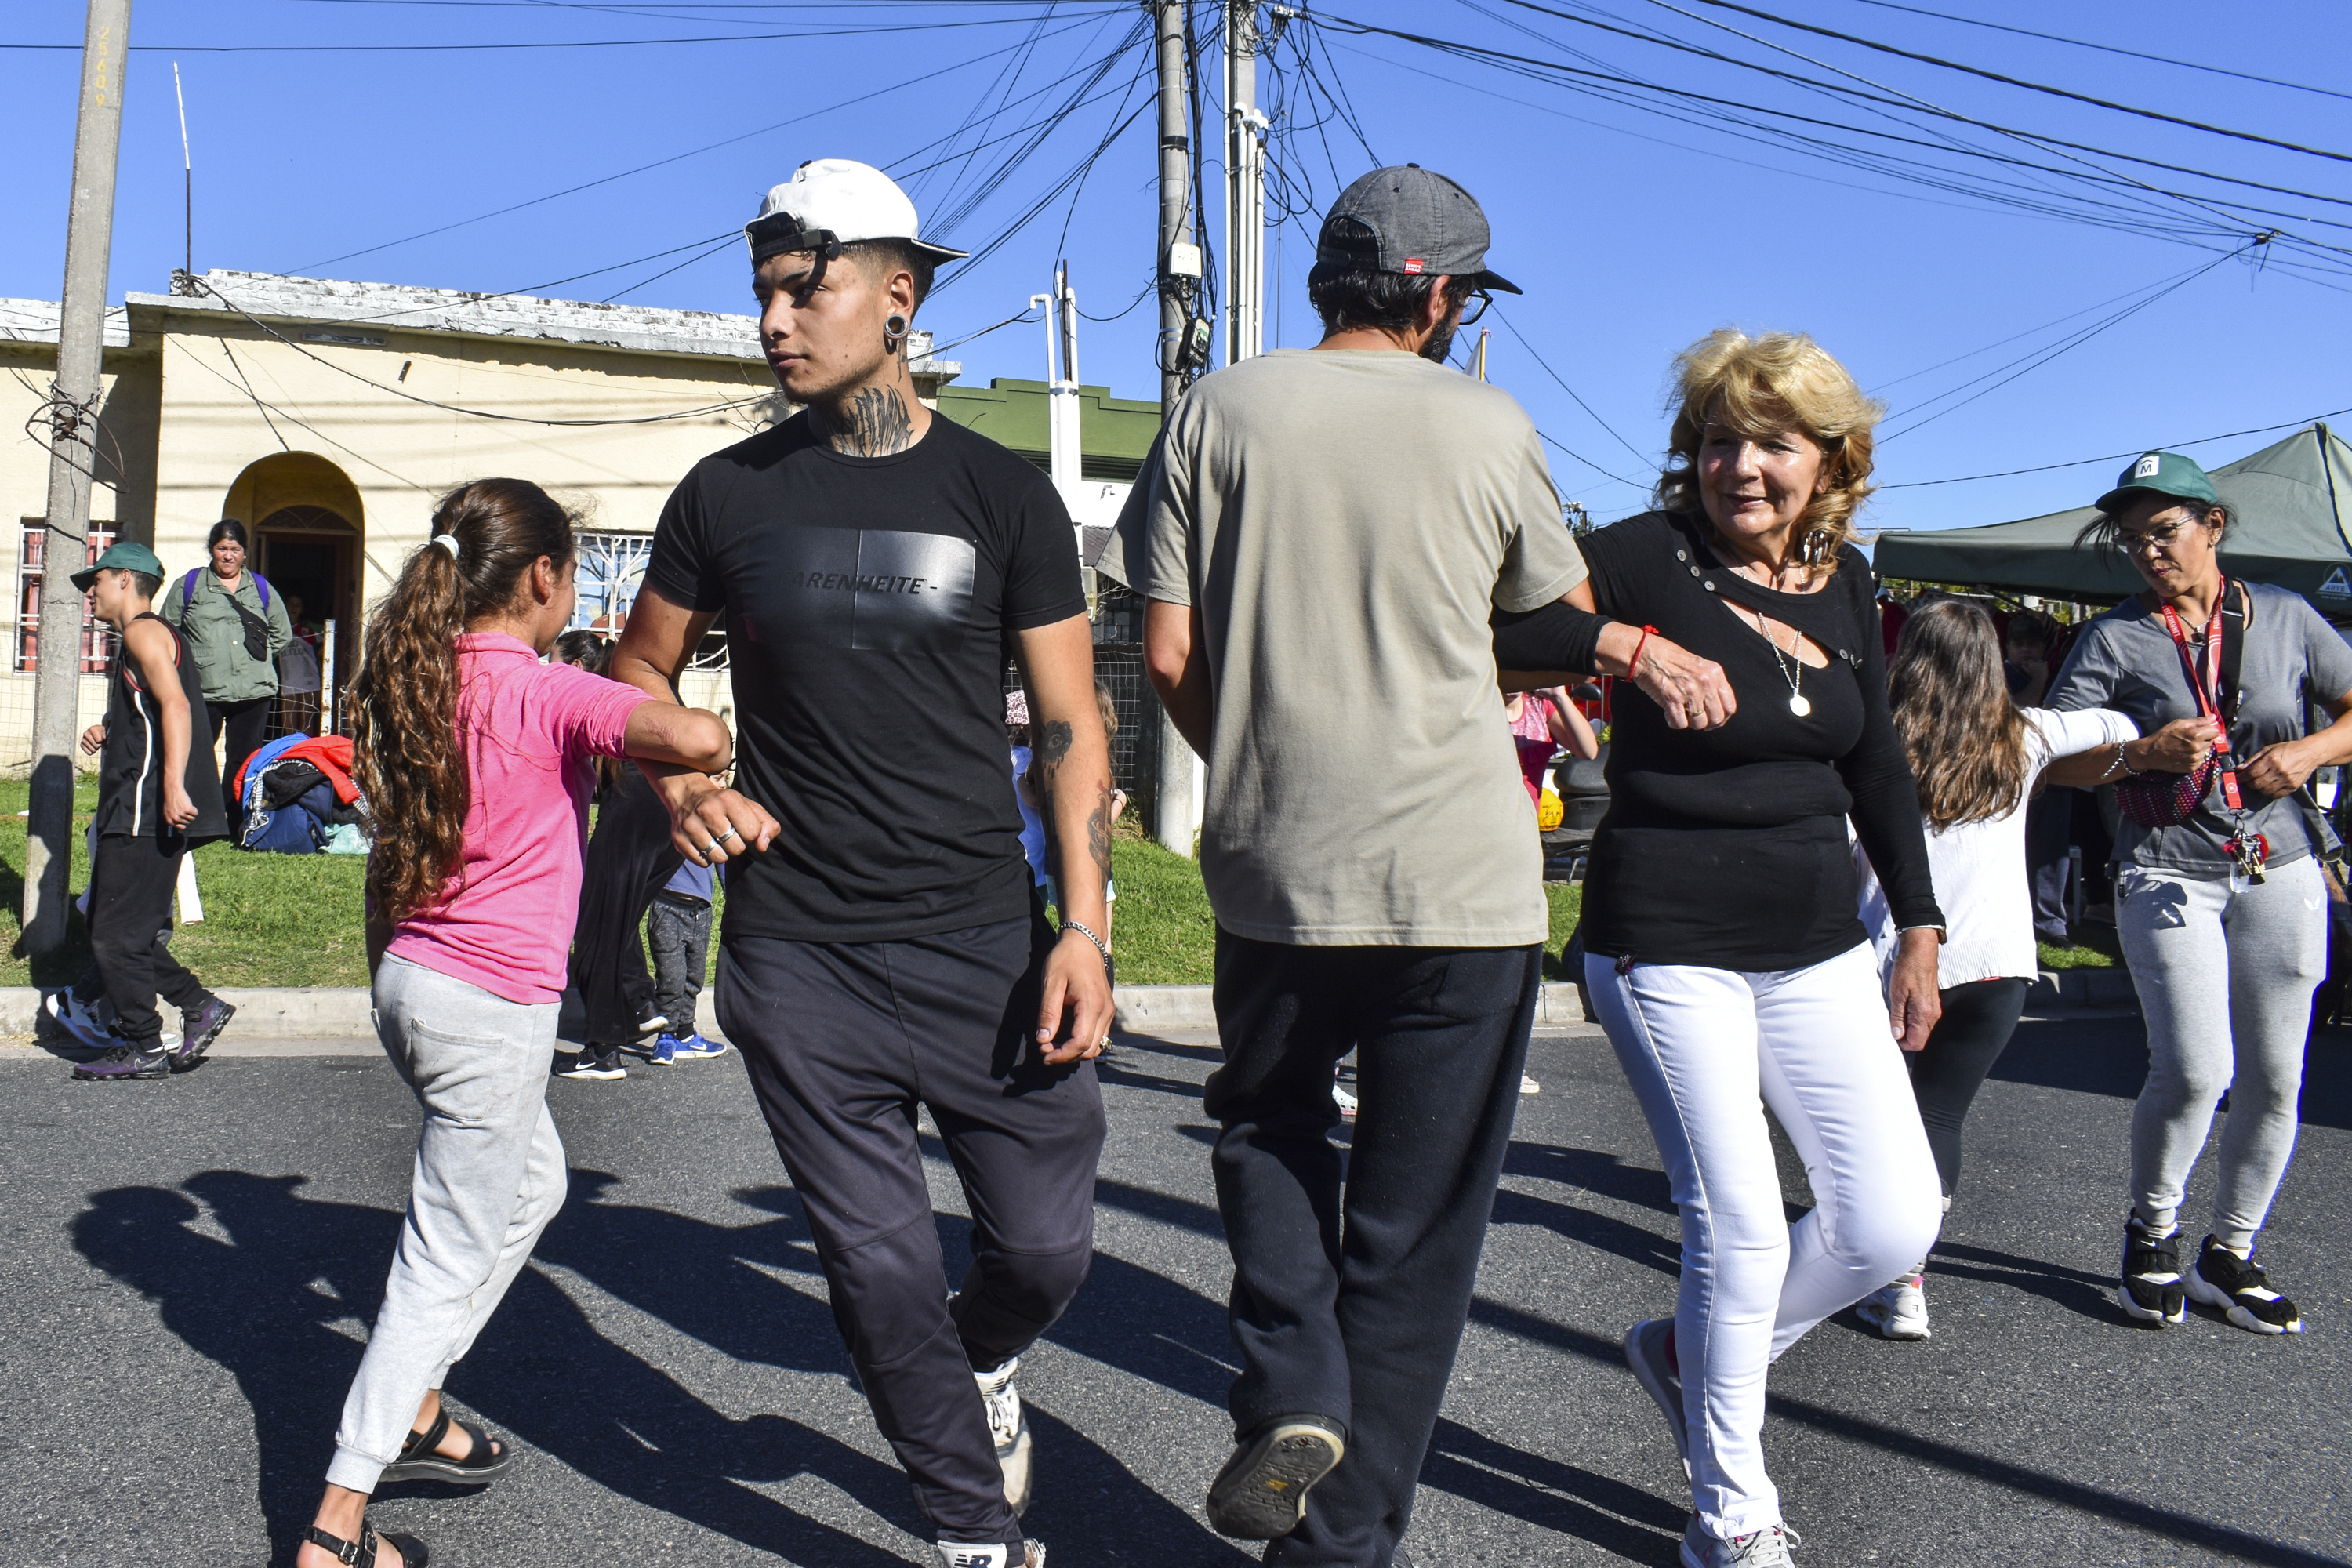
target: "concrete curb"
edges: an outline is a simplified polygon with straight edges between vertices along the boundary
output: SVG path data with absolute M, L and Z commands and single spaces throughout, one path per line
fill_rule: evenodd
M 240 1010 L 233 1026 L 238 1035 L 260 1038 L 372 1038 L 374 1034 L 369 992 L 362 987 L 226 988 L 219 993 Z M 1214 1029 L 1216 1023 L 1210 985 L 1125 985 L 1117 992 L 1117 1024 L 1131 1032 Z M 2033 1012 L 2137 1007 L 2129 972 L 2115 968 L 2043 971 L 2029 991 L 2025 1007 Z M 32 987 L 0 987 L 0 1037 L 29 1037 L 37 1032 L 41 990 Z M 1537 1022 L 1547 1026 L 1583 1023 L 1589 1020 L 1573 984 L 1555 982 L 1543 984 Z M 710 991 L 699 997 L 698 1026 L 705 1034 L 718 1035 Z

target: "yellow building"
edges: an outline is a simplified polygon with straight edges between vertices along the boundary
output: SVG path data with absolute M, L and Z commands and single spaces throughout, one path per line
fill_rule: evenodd
M 108 318 L 93 534 L 148 542 L 176 581 L 205 562 L 205 532 L 221 518 L 236 518 L 255 533 L 255 567 L 311 622 L 332 626 L 324 650 L 340 682 L 356 658 L 359 613 L 389 587 L 406 555 L 426 539 L 433 499 L 460 480 L 499 474 L 532 479 L 575 507 L 584 520 L 582 624 L 626 606 L 666 496 L 698 459 L 767 426 L 783 412 L 759 347 L 754 317 L 214 270 L 165 294 L 131 293 Z M 48 451 L 26 427 L 38 414 L 54 372 L 58 311 L 55 302 L 0 300 L 1 516 L 16 522 L 0 542 L 14 590 L 0 698 L 0 770 L 21 771 L 29 760 L 39 527 L 46 505 Z M 716 639 L 683 695 L 688 702 L 724 707 L 723 649 Z M 930 402 L 961 366 L 928 357 L 930 338 L 919 332 L 908 344 L 919 390 Z M 88 639 L 82 706 L 94 717 L 102 707 L 102 645 Z

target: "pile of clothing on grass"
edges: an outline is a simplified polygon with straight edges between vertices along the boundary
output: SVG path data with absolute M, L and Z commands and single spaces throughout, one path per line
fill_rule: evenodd
M 243 849 L 293 854 L 367 852 L 365 799 L 352 779 L 353 744 L 348 737 L 295 734 L 269 742 L 252 753 L 236 782 L 245 814 L 237 842 Z

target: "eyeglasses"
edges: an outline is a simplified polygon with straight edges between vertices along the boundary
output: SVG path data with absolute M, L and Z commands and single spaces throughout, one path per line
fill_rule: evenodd
M 2118 530 L 2115 537 L 2120 548 L 2127 556 L 2143 556 L 2157 549 L 2170 549 L 2189 525 L 2183 521 L 2177 521 L 2167 526 L 2148 530 L 2143 532 L 2133 532 Z
M 1457 325 L 1465 326 L 1473 324 L 1480 319 L 1492 302 L 1491 293 L 1485 289 L 1475 289 L 1466 298 L 1458 319 Z

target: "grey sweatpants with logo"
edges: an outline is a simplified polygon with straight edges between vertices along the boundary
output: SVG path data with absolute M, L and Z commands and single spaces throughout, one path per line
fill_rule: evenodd
M 2327 894 L 2316 860 L 2307 857 L 2271 868 L 2263 884 L 2236 888 L 2228 873 L 2208 878 L 2164 868 L 2124 867 L 2116 884 L 2118 930 L 2145 1017 L 2150 1054 L 2149 1074 L 2135 1108 L 2130 1144 L 2133 1201 L 2144 1218 L 2162 1227 L 2174 1223 L 2191 1172 L 2206 1143 L 2218 1102 L 2226 1091 L 2231 1104 L 2221 1139 L 2213 1233 L 2225 1247 L 2246 1251 L 2260 1229 L 2292 1155 L 2312 994 L 2326 970 Z
M 373 991 L 379 1040 L 424 1110 L 408 1208 L 381 1308 L 342 1414 L 327 1480 L 355 1491 L 373 1493 L 383 1468 L 395 1459 L 428 1389 L 439 1389 L 450 1368 L 465 1355 L 564 1201 L 568 1184 L 564 1153 L 545 1101 L 559 1004 L 522 1005 L 409 961 L 387 955 L 377 971 Z

